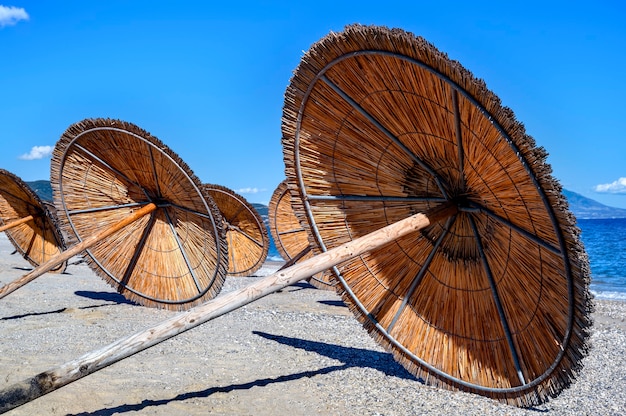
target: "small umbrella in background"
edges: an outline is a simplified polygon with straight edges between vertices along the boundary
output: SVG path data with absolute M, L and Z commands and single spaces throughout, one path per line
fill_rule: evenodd
M 253 274 L 261 268 L 267 257 L 269 248 L 269 239 L 266 227 L 261 216 L 247 200 L 229 188 L 220 185 L 210 184 L 204 184 L 203 188 L 210 195 L 222 215 L 226 232 L 226 240 L 228 244 L 228 274 L 234 276 L 248 276 Z
M 310 258 L 314 255 L 306 229 L 302 227 L 291 205 L 291 196 L 286 179 L 277 186 L 273 193 L 268 206 L 270 231 L 274 240 L 279 254 L 287 261 L 286 266 Z M 333 289 L 332 274 L 330 271 L 316 273 L 307 281 L 318 289 L 329 290 Z
M 36 267 L 62 252 L 66 246 L 57 222 L 54 210 L 49 204 L 44 203 L 34 191 L 17 176 L 3 169 L 0 169 L 0 230 L 4 232 L 15 248 L 30 264 Z M 67 262 L 62 262 L 49 271 L 59 273 L 65 271 Z

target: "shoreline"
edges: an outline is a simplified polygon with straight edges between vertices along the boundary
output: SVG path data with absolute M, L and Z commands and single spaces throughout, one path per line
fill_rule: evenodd
M 298 283 L 139 353 L 6 413 L 13 416 L 39 414 L 90 415 L 136 414 L 165 415 L 198 415 L 210 413 L 224 415 L 335 415 L 348 414 L 381 415 L 462 414 L 486 416 L 493 415 L 535 415 L 539 412 L 556 415 L 619 414 L 626 408 L 626 302 L 596 299 L 590 353 L 577 380 L 557 397 L 535 408 L 527 409 L 515 408 L 481 396 L 431 387 L 414 378 L 371 338 L 333 292 L 315 289 L 305 283 Z M 6 387 L 161 322 L 179 312 L 142 307 L 128 302 L 91 271 L 85 263 L 69 265 L 65 275 L 45 274 L 0 301 L 0 389 Z M 0 239 L 0 284 L 4 284 L 26 273 L 30 266 L 18 255 L 13 255 L 10 243 L 4 237 Z M 222 292 L 236 290 L 276 271 L 283 263 L 269 260 L 254 276 L 240 278 L 228 276 Z

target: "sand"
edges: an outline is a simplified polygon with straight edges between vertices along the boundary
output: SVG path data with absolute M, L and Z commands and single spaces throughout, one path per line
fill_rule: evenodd
M 11 411 L 8 415 L 282 415 L 396 415 L 451 414 L 500 415 L 573 414 L 626 414 L 626 303 L 597 301 L 591 354 L 585 361 L 583 372 L 572 386 L 556 398 L 534 409 L 519 409 L 473 394 L 447 391 L 427 386 L 408 373 L 374 342 L 333 292 L 318 290 L 303 282 L 269 296 L 137 354 Z M 0 301 L 0 389 L 64 363 L 174 316 L 176 312 L 142 307 L 128 302 L 89 269 L 85 263 L 72 264 L 80 259 L 74 258 L 64 274 L 46 274 Z M 13 249 L 3 233 L 0 237 L 0 283 L 4 284 L 24 274 L 31 268 Z M 223 293 L 244 286 L 277 269 L 281 264 L 269 262 L 253 277 L 228 277 Z

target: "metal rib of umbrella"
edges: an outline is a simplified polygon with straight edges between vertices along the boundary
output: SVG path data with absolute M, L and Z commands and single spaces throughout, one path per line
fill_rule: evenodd
M 401 30 L 353 25 L 318 42 L 305 54 L 288 87 L 283 115 L 283 145 L 286 178 L 300 198 L 294 205 L 302 224 L 324 251 L 447 201 L 456 205 L 459 212 L 422 230 L 336 267 L 344 299 L 374 338 L 391 351 L 407 369 L 430 384 L 482 394 L 521 407 L 543 402 L 569 385 L 581 367 L 581 360 L 587 354 L 591 311 L 588 262 L 573 218 L 545 159 L 545 155 L 511 113 L 483 83 L 423 39 Z

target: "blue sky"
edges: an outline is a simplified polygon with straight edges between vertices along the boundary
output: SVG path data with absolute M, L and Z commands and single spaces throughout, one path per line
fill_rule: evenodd
M 384 1 L 248 2 L 172 1 L 0 1 L 0 166 L 27 181 L 50 178 L 50 151 L 68 126 L 88 117 L 110 117 L 132 122 L 156 136 L 177 153 L 203 182 L 223 185 L 240 193 L 250 202 L 267 203 L 285 174 L 279 135 L 284 91 L 304 51 L 330 31 L 340 31 L 346 24 L 357 23 L 398 27 L 424 37 L 484 81 L 525 125 L 528 133 L 548 152 L 554 175 L 564 187 L 611 206 L 626 208 L 626 3 L 619 1 L 574 2 L 527 1 L 459 2 Z

